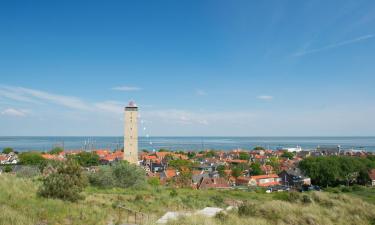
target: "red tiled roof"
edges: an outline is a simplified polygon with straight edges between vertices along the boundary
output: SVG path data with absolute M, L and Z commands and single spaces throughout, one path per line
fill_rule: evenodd
M 3 160 L 7 160 L 7 157 L 5 156 L 0 156 L 0 160 L 3 161 Z
M 176 176 L 177 175 L 176 170 L 172 169 L 167 169 L 166 171 L 165 169 L 165 174 L 167 178 L 171 178 Z
M 255 180 L 260 179 L 275 178 L 279 178 L 279 176 L 275 174 L 268 174 L 270 175 L 265 175 L 251 176 L 251 179 L 257 179 Z

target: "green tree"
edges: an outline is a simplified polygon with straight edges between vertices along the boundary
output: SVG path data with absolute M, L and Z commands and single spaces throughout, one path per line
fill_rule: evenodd
M 24 153 L 20 153 L 19 156 L 20 164 L 25 165 L 40 165 L 46 161 L 42 156 L 41 153 L 37 152 L 22 152 Z
M 237 178 L 242 175 L 242 169 L 238 167 L 236 167 L 232 169 L 232 174 L 231 175 L 236 178 Z
M 257 146 L 252 149 L 254 150 L 265 150 L 265 148 L 260 146 Z
M 3 149 L 2 153 L 4 154 L 8 154 L 12 152 L 14 152 L 13 148 L 7 147 Z
M 147 180 L 147 181 L 149 185 L 156 187 L 161 185 L 160 180 L 158 177 L 152 177 Z
M 46 198 L 58 198 L 60 199 L 74 202 L 84 198 L 81 193 L 87 185 L 87 180 L 86 176 L 82 173 L 82 169 L 76 161 L 72 160 L 68 160 L 66 163 L 62 164 L 52 173 L 42 180 L 44 181 L 38 191 L 39 195 Z
M 159 148 L 159 152 L 170 152 L 168 151 L 170 150 L 161 148 L 160 150 Z
M 191 168 L 193 165 L 193 163 L 189 160 L 175 159 L 177 160 L 170 160 L 168 164 L 168 166 L 176 169 L 181 169 L 183 167 Z
M 293 154 L 295 153 L 290 152 L 286 152 L 288 151 L 284 152 L 281 156 L 281 157 L 291 159 L 293 159 L 295 155 Z
M 99 165 L 99 157 L 96 153 L 92 152 L 81 152 L 75 155 L 70 155 L 69 158 L 76 160 L 81 166 L 86 167 L 95 166 Z
M 205 157 L 210 158 L 214 157 L 215 155 L 216 157 L 216 152 L 214 150 L 210 150 L 204 153 Z
M 239 159 L 242 160 L 249 160 L 250 159 L 250 155 L 246 152 L 240 152 L 239 155 Z
M 191 159 L 195 157 L 196 155 L 196 153 L 194 152 L 188 152 L 188 154 L 187 155 L 189 159 Z
M 272 167 L 276 174 L 278 174 L 280 171 L 281 173 L 280 168 L 280 163 L 278 158 L 276 157 L 270 157 L 267 163 L 265 164 L 272 166 Z
M 64 149 L 60 147 L 56 147 L 52 149 L 49 153 L 50 154 L 58 155 L 59 154 L 64 151 Z
M 254 176 L 258 175 L 262 175 L 263 173 L 262 169 L 261 171 L 261 167 L 260 163 L 254 163 L 250 165 L 250 174 Z
M 219 172 L 220 177 L 226 177 L 225 169 L 226 169 L 224 165 L 219 165 L 217 168 L 218 174 Z

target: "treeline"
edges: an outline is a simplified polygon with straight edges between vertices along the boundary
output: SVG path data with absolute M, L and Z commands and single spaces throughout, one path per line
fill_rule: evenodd
M 369 178 L 368 174 L 369 170 L 375 168 L 375 156 L 362 157 L 336 156 L 323 156 L 319 157 L 309 157 L 303 160 L 299 163 L 299 167 L 306 175 L 310 177 L 313 183 L 318 185 L 327 187 L 332 186 L 344 185 L 361 184 L 363 185 L 369 183 Z

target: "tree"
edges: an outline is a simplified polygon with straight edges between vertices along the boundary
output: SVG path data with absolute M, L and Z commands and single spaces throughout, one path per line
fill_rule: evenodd
M 219 172 L 220 177 L 226 177 L 225 169 L 226 169 L 224 165 L 219 165 L 217 168 L 218 174 Z
M 13 148 L 7 147 L 3 149 L 2 153 L 4 154 L 8 154 L 12 152 L 14 152 Z
M 70 155 L 69 158 L 71 158 L 77 161 L 81 166 L 86 167 L 95 166 L 99 165 L 99 157 L 96 153 L 92 152 L 81 152 L 75 155 Z
M 175 160 L 170 160 L 168 164 L 168 166 L 176 169 L 179 169 L 183 167 L 191 168 L 193 164 L 190 160 L 187 160 L 177 159 Z
M 240 152 L 239 155 L 239 159 L 242 160 L 249 160 L 250 159 L 250 155 L 246 152 Z
M 46 161 L 42 156 L 41 153 L 37 152 L 24 152 L 20 154 L 19 153 L 20 164 L 27 165 L 37 165 L 37 166 L 42 164 L 42 163 Z
M 268 162 L 265 164 L 268 165 L 272 166 L 273 169 L 276 174 L 278 174 L 280 171 L 281 173 L 280 168 L 280 163 L 278 158 L 274 157 L 270 157 Z
M 196 153 L 194 152 L 188 152 L 188 154 L 187 155 L 189 159 L 191 159 L 195 157 L 196 155 Z
M 64 151 L 64 149 L 60 147 L 56 147 L 52 149 L 49 153 L 50 154 L 57 155 Z
M 265 150 L 265 148 L 260 146 L 257 146 L 252 149 L 254 150 Z
M 62 164 L 52 173 L 43 179 L 43 183 L 38 190 L 38 194 L 43 197 L 48 198 L 58 198 L 64 200 L 75 202 L 83 198 L 84 197 L 80 194 L 87 185 L 87 180 L 86 176 L 82 173 L 82 169 L 76 161 L 72 160 L 68 160 L 66 163 Z
M 160 150 L 159 148 L 159 152 L 170 152 L 168 151 L 170 150 L 161 148 Z
M 252 165 L 251 163 L 250 170 L 250 174 L 254 176 L 258 175 L 262 175 L 263 173 L 262 169 L 261 171 L 261 167 L 260 163 L 253 163 Z
M 232 169 L 232 174 L 231 175 L 236 178 L 237 178 L 242 175 L 242 169 L 238 167 L 236 167 Z
M 286 152 L 288 151 L 285 152 L 280 156 L 284 158 L 293 159 L 294 157 L 294 153 L 290 152 Z
M 213 150 L 210 150 L 204 153 L 205 157 L 210 158 L 214 157 L 216 154 L 217 153 Z

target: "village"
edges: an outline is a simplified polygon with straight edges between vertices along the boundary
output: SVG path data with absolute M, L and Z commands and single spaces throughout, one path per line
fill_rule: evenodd
M 231 151 L 206 150 L 197 152 L 193 151 L 171 151 L 166 149 L 162 149 L 155 151 L 142 150 L 138 157 L 138 165 L 144 169 L 147 178 L 162 185 L 170 186 L 178 188 L 209 189 L 230 189 L 263 188 L 268 192 L 298 190 L 296 191 L 320 190 L 320 187 L 313 183 L 309 177 L 303 173 L 298 164 L 304 159 L 309 157 L 328 156 L 345 156 L 363 158 L 374 155 L 372 152 L 349 150 L 343 150 L 338 146 L 336 147 L 319 147 L 315 150 L 310 151 L 304 150 L 293 151 L 296 149 L 268 150 L 262 147 L 255 147 L 251 150 L 236 149 Z M 123 150 L 98 149 L 91 152 L 80 150 L 64 150 L 60 148 L 54 148 L 52 151 L 43 153 L 33 152 L 33 154 L 38 155 L 46 161 L 64 161 L 71 157 L 86 157 L 90 163 L 82 165 L 87 171 L 94 173 L 100 170 L 100 165 L 111 165 L 124 159 L 124 154 Z M 22 162 L 19 157 L 20 153 L 16 152 L 7 147 L 0 156 L 0 172 L 15 172 L 23 167 L 34 163 Z M 375 168 L 367 172 L 370 179 L 369 185 L 375 186 Z

